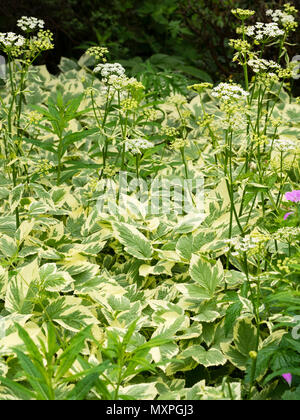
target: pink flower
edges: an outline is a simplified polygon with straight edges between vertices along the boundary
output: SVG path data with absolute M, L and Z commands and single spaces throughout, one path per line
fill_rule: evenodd
M 287 219 L 289 216 L 295 214 L 293 212 L 289 212 L 284 215 L 284 220 L 288 220 Z
M 297 203 L 300 202 L 300 190 L 295 190 L 291 192 L 287 192 L 285 195 L 285 198 L 289 201 Z
M 290 373 L 284 373 L 286 374 L 282 374 L 282 376 L 288 384 L 290 387 L 292 383 L 292 374 Z

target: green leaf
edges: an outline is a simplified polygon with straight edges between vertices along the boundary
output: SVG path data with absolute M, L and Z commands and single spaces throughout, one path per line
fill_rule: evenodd
M 227 359 L 224 356 L 221 351 L 215 348 L 212 348 L 208 350 L 205 350 L 202 346 L 194 345 L 185 350 L 181 353 L 180 357 L 191 357 L 198 363 L 206 367 L 223 365 L 225 364 Z
M 112 225 L 116 236 L 120 243 L 124 245 L 126 252 L 131 255 L 138 259 L 147 260 L 151 260 L 153 250 L 150 242 L 142 233 L 138 231 L 135 227 L 125 223 L 121 223 L 113 222 Z
M 265 185 L 258 184 L 256 183 L 248 183 L 247 186 L 247 191 L 252 192 L 267 192 L 270 188 L 269 186 Z
M 190 269 L 189 271 L 192 278 L 209 297 L 213 298 L 215 294 L 217 287 L 222 281 L 224 279 L 224 275 L 223 268 L 220 261 L 213 266 L 206 261 L 195 255 L 193 255 L 191 259 Z
M 78 382 L 70 393 L 66 395 L 66 400 L 84 400 L 86 396 L 94 385 L 99 376 L 98 373 L 93 373 L 89 375 L 88 375 Z
M 176 285 L 176 287 L 184 296 L 186 299 L 191 301 L 191 302 L 199 300 L 206 300 L 211 299 L 211 293 L 206 289 L 197 285 L 197 284 L 192 285 L 186 284 L 180 284 Z
M 4 377 L 0 376 L 0 383 L 1 383 L 11 390 L 17 398 L 19 398 L 23 400 L 31 400 L 36 399 L 35 393 L 30 390 L 24 386 L 16 382 Z
M 64 376 L 72 366 L 77 358 L 85 343 L 85 340 L 90 336 L 91 330 L 91 326 L 88 326 L 81 331 L 72 338 L 68 344 L 68 346 L 63 352 L 60 356 L 57 361 L 59 367 L 56 373 L 56 380 L 58 380 Z
M 84 327 L 91 324 L 96 324 L 97 320 L 92 314 L 91 310 L 87 307 L 82 304 L 82 299 L 74 296 L 62 296 L 53 301 L 44 309 L 47 314 L 47 318 L 52 320 L 59 324 L 64 328 L 70 331 L 74 332 L 78 332 Z
M 180 257 L 187 260 L 191 260 L 192 254 L 196 254 L 199 250 L 200 251 L 202 247 L 211 243 L 215 238 L 214 232 L 201 231 L 201 233 L 194 235 L 191 234 L 187 236 L 181 236 L 176 245 L 176 250 Z
M 39 349 L 30 337 L 26 330 L 20 325 L 16 323 L 15 324 L 15 325 L 18 331 L 18 333 L 20 337 L 24 343 L 26 347 L 26 349 L 31 358 L 37 363 L 38 363 L 41 368 L 43 368 L 43 358 L 40 353 Z
M 300 386 L 299 386 L 293 391 L 290 390 L 285 392 L 284 393 L 282 396 L 282 400 L 287 401 L 293 400 L 296 401 L 300 401 Z
M 43 265 L 40 269 L 40 278 L 45 290 L 52 292 L 58 292 L 63 291 L 68 288 L 68 286 L 72 284 L 74 280 L 72 278 L 68 272 L 63 271 L 59 271 L 54 263 L 52 263 Z
M 175 335 L 179 330 L 184 329 L 184 324 L 186 320 L 185 316 L 183 315 L 178 315 L 175 319 L 168 323 L 159 325 L 157 329 L 155 331 L 152 336 L 152 339 L 164 339 L 162 340 L 174 338 Z M 152 340 L 149 342 L 143 345 L 144 346 L 151 344 L 152 346 Z
M 0 251 L 4 256 L 5 257 L 9 259 L 17 255 L 18 249 L 18 245 L 17 245 L 15 240 L 10 237 L 6 235 L 3 235 L 0 239 Z
M 47 327 L 47 342 L 48 346 L 47 359 L 49 364 L 51 362 L 53 357 L 55 354 L 59 349 L 60 348 L 58 342 L 57 344 L 57 340 L 55 328 L 52 322 L 48 322 Z
M 27 143 L 32 144 L 37 147 L 50 152 L 55 153 L 56 153 L 56 150 L 54 146 L 54 139 L 53 142 L 40 140 L 33 139 L 24 137 L 23 140 Z
M 13 214 L 20 203 L 24 192 L 24 184 L 20 184 L 14 188 L 13 189 L 9 197 L 9 203 L 10 213 Z
M 80 68 L 80 67 L 76 61 L 70 59 L 65 57 L 61 57 L 60 62 L 60 63 L 58 66 L 62 73 L 69 72 L 67 71 L 74 70 L 79 70 Z
M 36 284 L 39 280 L 39 273 L 37 259 L 18 270 L 18 273 L 10 278 L 8 282 L 6 295 L 5 300 L 5 308 L 10 312 L 15 312 L 23 314 L 29 314 L 33 311 L 35 292 L 36 294 L 35 288 Z
M 244 356 L 243 354 L 238 351 L 235 347 L 227 343 L 221 343 L 221 347 L 222 351 L 226 356 L 229 361 L 240 370 L 244 371 L 246 370 L 247 360 L 249 360 L 249 357 Z
M 179 234 L 185 234 L 190 233 L 194 231 L 201 226 L 205 218 L 206 217 L 202 214 L 198 214 L 200 215 L 192 215 L 194 216 L 189 215 L 185 216 L 176 226 L 174 229 L 174 233 Z
M 15 353 L 17 354 L 18 360 L 26 375 L 26 376 L 32 387 L 39 395 L 39 399 L 46 400 L 50 400 L 51 396 L 48 388 L 46 384 L 47 382 L 47 374 L 44 370 L 44 372 L 33 363 L 30 358 L 23 353 L 17 349 L 14 349 Z
M 69 120 L 74 118 L 77 114 L 76 114 L 79 107 L 84 97 L 84 94 L 79 94 L 81 95 L 77 95 L 66 104 L 65 110 L 66 116 L 68 119 Z M 86 110 L 85 111 L 86 113 Z
M 238 351 L 246 357 L 249 357 L 249 351 L 256 351 L 257 333 L 255 328 L 250 319 L 242 319 L 235 325 L 233 334 L 235 345 Z
M 219 312 L 206 308 L 208 309 L 204 309 L 201 313 L 196 316 L 191 318 L 194 321 L 201 322 L 205 322 L 210 323 L 208 322 L 213 322 L 218 318 L 221 316 Z
M 278 376 L 280 376 L 284 374 L 289 373 L 296 376 L 300 376 L 300 368 L 292 367 L 288 369 L 288 373 L 286 367 L 285 369 L 281 369 L 274 372 L 266 377 L 263 383 L 264 385 L 271 381 L 274 378 Z
M 224 324 L 225 330 L 226 337 L 233 328 L 236 320 L 237 320 L 241 313 L 243 306 L 242 302 L 239 301 L 232 304 L 227 308 L 225 318 L 225 326 Z
M 119 397 L 123 399 L 138 400 L 154 400 L 158 392 L 156 388 L 156 382 L 152 383 L 129 385 L 125 387 L 120 387 L 119 393 Z
M 87 137 L 99 131 L 98 128 L 92 128 L 94 129 L 90 129 L 84 130 L 80 132 L 68 134 L 63 138 L 62 143 L 61 153 L 61 157 L 65 154 L 69 146 L 70 145 Z

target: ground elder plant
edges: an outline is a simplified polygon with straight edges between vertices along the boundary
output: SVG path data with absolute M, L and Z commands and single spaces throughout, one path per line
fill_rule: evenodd
M 44 21 L 31 17 L 21 17 L 16 24 L 23 34 L 0 33 L 0 46 L 6 58 L 7 77 L 0 91 L 0 127 L 0 400 L 260 400 L 300 400 L 299 300 L 300 256 L 300 170 L 299 166 L 300 114 L 299 98 L 290 97 L 289 86 L 295 71 L 285 49 L 297 27 L 297 11 L 287 3 L 282 10 L 268 10 L 265 22 L 255 22 L 255 10 L 232 10 L 237 22 L 237 39 L 230 40 L 234 61 L 245 77 L 242 86 L 231 80 L 188 84 L 188 96 L 170 89 L 168 95 L 127 75 L 122 63 L 111 63 L 106 46 L 93 46 L 76 62 L 62 57 L 59 75 L 51 75 L 44 66 L 34 65 L 35 59 L 46 50 L 53 48 L 51 33 L 44 28 Z

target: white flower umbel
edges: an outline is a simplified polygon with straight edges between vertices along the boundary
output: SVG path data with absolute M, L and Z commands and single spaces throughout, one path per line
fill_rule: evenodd
M 127 139 L 125 143 L 125 148 L 126 152 L 130 152 L 135 155 L 142 154 L 143 152 L 144 151 L 153 147 L 153 144 L 147 140 L 145 139 L 140 138 L 136 139 Z
M 283 11 L 278 9 L 276 10 L 272 10 L 270 9 L 266 11 L 266 15 L 271 17 L 273 22 L 277 23 L 281 23 L 284 26 L 291 25 L 289 24 L 294 24 L 296 21 L 294 17 L 294 16 Z
M 260 242 L 260 239 L 249 235 L 244 236 L 246 237 L 236 237 L 229 239 L 223 241 L 236 251 L 231 254 L 235 256 L 241 253 L 247 252 L 257 247 L 257 246 Z
M 45 25 L 45 23 L 42 19 L 38 19 L 34 17 L 30 17 L 24 16 L 17 21 L 17 26 L 25 32 L 31 32 L 36 30 L 43 29 Z
M 121 64 L 117 63 L 106 63 L 104 64 L 99 64 L 95 67 L 94 72 L 96 73 L 100 73 L 101 77 L 104 82 L 109 84 L 113 84 L 114 80 L 117 78 L 123 77 L 125 74 L 125 70 Z
M 276 139 L 272 142 L 273 144 L 273 148 L 278 150 L 281 152 L 285 152 L 296 151 L 297 147 L 297 145 L 295 141 L 290 139 L 284 138 L 278 138 L 280 139 Z
M 293 238 L 300 236 L 300 227 L 284 227 L 278 230 L 273 234 L 273 238 L 277 240 L 292 242 Z
M 0 33 L 0 45 L 1 43 L 4 47 L 9 48 L 14 46 L 18 47 L 22 47 L 25 43 L 26 41 L 24 37 L 20 35 L 18 35 L 12 32 L 7 32 L 9 33 Z
M 222 101 L 239 100 L 247 98 L 250 94 L 244 90 L 240 85 L 231 83 L 220 83 L 218 86 L 213 89 L 211 95 L 216 98 L 220 99 Z
M 266 40 L 270 38 L 276 38 L 284 35 L 285 32 L 281 29 L 279 27 L 277 23 L 276 22 L 268 23 L 257 22 L 256 25 L 252 26 L 248 26 L 245 31 L 246 35 L 250 37 L 252 37 L 257 41 L 262 41 Z
M 265 72 L 269 72 L 269 70 L 274 69 L 278 69 L 278 70 L 282 67 L 274 61 L 272 60 L 268 60 L 256 58 L 257 59 L 252 59 L 248 61 L 248 64 L 252 69 L 255 73 Z

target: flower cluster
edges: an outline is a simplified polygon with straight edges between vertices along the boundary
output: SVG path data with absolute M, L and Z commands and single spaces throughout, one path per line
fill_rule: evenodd
M 282 26 L 286 29 L 290 30 L 294 30 L 296 29 L 298 25 L 293 15 L 284 11 L 278 9 L 276 10 L 272 10 L 270 9 L 266 11 L 266 15 L 271 17 L 273 22 L 277 23 L 281 23 Z
M 248 19 L 249 18 L 255 14 L 255 11 L 246 9 L 242 9 L 238 8 L 239 9 L 232 9 L 231 11 L 233 15 L 242 20 Z
M 297 267 L 299 259 L 296 257 L 287 257 L 282 260 L 278 260 L 277 263 L 277 269 L 278 267 L 279 271 L 282 271 L 289 275 L 290 274 L 295 273 L 295 267 Z M 294 243 L 290 243 L 291 245 Z
M 263 72 L 267 72 L 271 69 L 277 69 L 279 70 L 281 68 L 279 64 L 272 60 L 269 60 L 256 58 L 248 61 L 248 65 L 252 68 L 255 73 Z
M 259 134 L 259 135 L 255 133 L 251 136 L 253 145 L 256 147 L 259 146 L 264 146 L 269 143 L 269 140 L 267 136 L 263 134 Z
M 298 203 L 300 203 L 300 190 L 295 190 L 291 192 L 287 192 L 285 195 L 285 198 L 286 200 L 297 204 Z M 287 220 L 288 217 L 294 214 L 294 212 L 289 212 L 285 214 L 284 219 L 285 220 Z
M 276 22 L 268 23 L 257 22 L 256 25 L 252 26 L 248 26 L 245 31 L 245 34 L 250 37 L 255 37 L 253 38 L 257 41 L 265 41 L 269 39 L 270 38 L 276 38 L 281 36 L 285 34 L 283 30 L 279 28 L 278 24 Z
M 112 89 L 120 91 L 120 95 L 122 98 L 126 96 L 125 93 L 127 92 L 121 92 L 122 91 L 125 89 L 127 77 L 125 76 L 110 75 L 108 79 L 104 79 L 102 80 L 106 83 L 106 87 L 105 85 L 103 91 L 105 94 L 105 92 L 108 93 L 108 91 L 111 87 Z
M 134 78 L 129 78 L 125 75 L 119 76 L 114 74 L 110 76 L 104 80 L 106 83 L 108 85 L 104 87 L 104 92 L 107 92 L 109 87 L 114 89 L 120 91 L 120 97 L 124 97 L 124 95 L 127 95 L 126 91 L 131 93 L 134 96 L 139 96 L 138 93 L 145 89 L 145 88 L 141 82 L 139 82 Z
M 240 236 L 225 240 L 223 241 L 228 244 L 230 248 L 226 249 L 234 248 L 235 252 L 232 253 L 233 256 L 237 256 L 240 253 L 248 253 L 248 251 L 251 255 L 254 251 L 255 253 L 259 246 L 259 249 L 265 243 L 271 239 L 271 235 L 263 233 L 257 231 L 247 235 L 244 237 L 240 237 Z
M 287 192 L 285 195 L 286 200 L 289 201 L 296 203 L 299 203 L 300 201 L 300 190 L 295 190 L 291 192 Z
M 34 17 L 30 17 L 24 16 L 17 21 L 17 26 L 25 32 L 32 32 L 38 29 L 43 29 L 45 24 L 45 23 L 42 19 L 38 19 Z
M 145 86 L 134 78 L 128 78 L 127 76 L 123 76 L 122 79 L 123 79 L 120 83 L 122 86 L 123 92 L 125 95 L 126 91 L 132 96 L 132 98 L 135 100 L 139 103 L 143 99 L 144 95 Z
M 120 102 L 122 110 L 126 111 L 130 111 L 134 110 L 138 108 L 138 103 L 135 99 L 131 98 L 127 98 Z
M 241 39 L 230 39 L 229 42 L 229 46 L 238 51 L 234 54 L 232 62 L 233 61 L 234 62 L 238 61 L 240 65 L 244 65 L 245 63 L 245 58 L 247 54 L 250 58 L 253 58 L 254 56 L 253 52 L 251 52 L 252 47 L 250 43 L 248 41 Z M 239 29 L 241 30 L 237 30 L 237 33 L 242 33 L 242 28 Z
M 256 73 L 257 77 L 257 83 L 264 86 L 267 92 L 271 93 L 272 86 L 274 86 L 274 84 L 279 82 L 279 77 L 277 73 L 271 72 L 265 73 L 267 72 L 258 72 L 260 73 Z M 282 70 L 280 69 L 276 71 L 279 73 Z
M 118 171 L 118 168 L 113 165 L 107 165 L 103 170 L 103 174 L 109 177 L 111 177 L 115 176 Z
M 135 155 L 142 154 L 143 152 L 144 151 L 153 147 L 153 144 L 147 140 L 145 139 L 140 138 L 136 139 L 127 139 L 125 143 L 125 148 L 126 152 L 130 152 Z
M 231 98 L 230 100 L 225 98 L 225 99 L 221 101 L 219 106 L 223 114 L 216 118 L 216 126 L 222 129 L 222 130 L 226 130 L 230 128 L 239 131 L 245 129 L 247 121 L 247 115 L 249 111 L 249 106 L 243 101 L 241 101 L 236 98 Z
M 298 10 L 293 6 L 289 3 L 285 3 L 287 4 L 284 4 L 284 9 L 286 13 L 291 14 L 297 14 L 298 12 Z
M 278 77 L 281 79 L 287 79 L 293 77 L 294 73 L 295 75 L 295 70 L 297 71 L 297 63 L 292 62 L 291 61 L 287 67 L 288 68 L 283 68 L 279 69 L 278 73 Z M 294 67 L 295 65 L 295 68 Z
M 129 78 L 125 77 L 123 82 L 124 86 L 125 89 L 130 90 L 136 90 L 134 91 L 143 90 L 145 89 L 145 86 L 135 78 L 133 78 L 135 77 Z
M 50 50 L 54 48 L 54 44 L 52 43 L 53 39 L 53 33 L 49 30 L 40 30 L 37 34 L 37 36 L 32 37 L 29 42 L 29 48 L 30 52 L 34 55 L 40 53 L 38 52 Z
M 294 151 L 297 147 L 297 146 L 294 140 L 289 139 L 285 138 L 278 138 L 280 139 L 276 139 L 270 143 L 273 144 L 273 147 L 281 152 L 285 152 Z
M 214 88 L 212 92 L 212 96 L 221 100 L 222 101 L 240 100 L 248 97 L 249 93 L 244 90 L 240 85 L 231 83 L 221 83 L 216 87 Z
M 251 46 L 249 42 L 245 40 L 239 39 L 230 39 L 229 42 L 229 46 L 240 52 L 244 54 L 245 53 L 249 52 L 251 50 Z
M 32 111 L 27 114 L 26 113 L 26 118 L 29 124 L 37 124 L 43 119 L 43 115 L 36 111 Z
M 275 128 L 281 127 L 279 126 L 282 125 L 284 121 L 280 118 L 278 118 L 270 117 L 269 121 L 271 126 Z
M 246 235 L 244 238 L 240 237 L 231 238 L 231 239 L 224 240 L 225 243 L 229 245 L 229 248 L 226 249 L 228 252 L 230 248 L 234 248 L 235 252 L 232 253 L 233 257 L 239 255 L 239 252 L 247 252 L 251 250 L 252 249 L 256 248 L 257 244 L 250 236 L 251 235 Z
M 184 148 L 187 144 L 187 140 L 186 140 L 182 138 L 177 138 L 171 143 L 170 148 L 176 151 L 178 151 Z
M 277 240 L 285 242 L 291 243 L 296 240 L 294 239 L 300 236 L 300 227 L 283 227 L 285 228 L 281 228 L 278 230 L 272 235 L 274 240 Z
M 96 47 L 91 47 L 85 52 L 89 55 L 100 61 L 101 59 L 105 64 L 106 60 L 105 55 L 109 52 L 107 48 L 106 47 L 94 46 Z
M 214 115 L 209 115 L 211 114 L 204 113 L 202 117 L 199 117 L 197 121 L 197 125 L 201 127 L 208 127 L 213 123 L 215 118 Z
M 174 127 L 165 126 L 161 128 L 161 132 L 163 136 L 164 135 L 168 137 L 176 137 L 179 133 L 178 129 Z
M 37 172 L 45 176 L 49 175 L 49 172 L 53 169 L 54 165 L 54 164 L 46 159 L 39 159 L 36 165 L 37 169 Z
M 1 49 L 6 53 L 16 57 L 20 55 L 21 51 L 24 46 L 26 42 L 26 40 L 22 35 L 18 35 L 12 32 L 7 32 L 9 33 L 0 33 L 0 49 Z
M 27 33 L 37 30 L 37 35 L 25 38 L 24 36 L 16 34 L 12 32 L 4 33 L 0 33 L 0 49 L 4 51 L 8 56 L 17 58 L 22 56 L 29 64 L 38 56 L 40 52 L 54 48 L 53 42 L 53 35 L 51 31 L 47 30 L 43 30 L 45 24 L 43 20 L 32 17 L 23 16 L 18 22 L 18 26 Z
M 99 64 L 95 67 L 94 72 L 96 73 L 100 73 L 101 76 L 103 81 L 109 85 L 113 85 L 113 84 L 116 79 L 121 77 L 125 75 L 125 70 L 121 64 L 117 63 L 112 63 L 114 64 L 108 63 L 104 63 L 106 64 Z
M 144 109 L 143 113 L 145 117 L 148 121 L 155 121 L 159 119 L 160 117 L 160 112 L 154 108 L 150 107 L 145 109 Z

